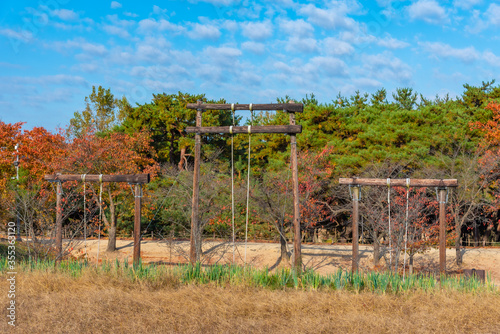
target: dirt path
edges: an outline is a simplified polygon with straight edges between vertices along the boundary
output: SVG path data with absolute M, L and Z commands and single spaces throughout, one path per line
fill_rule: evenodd
M 334 272 L 340 268 L 349 270 L 351 266 L 351 245 L 303 244 L 302 248 L 303 262 L 306 268 L 311 268 L 320 273 L 325 274 Z M 447 249 L 447 270 L 454 271 L 461 269 L 484 269 L 490 275 L 497 285 L 500 285 L 500 248 L 465 248 L 464 253 L 464 263 L 460 269 L 455 265 L 455 249 Z M 175 264 L 188 262 L 189 246 L 189 241 L 158 241 L 144 240 L 141 245 L 141 255 L 143 262 L 148 263 Z M 268 267 L 273 269 L 277 266 L 280 253 L 280 246 L 276 243 L 259 243 L 249 242 L 246 251 L 246 262 L 256 267 Z M 117 240 L 117 251 L 113 253 L 106 253 L 107 240 L 101 240 L 100 246 L 96 240 L 91 240 L 86 242 L 88 258 L 95 261 L 99 247 L 99 261 L 103 259 L 124 261 L 125 259 L 132 260 L 133 240 Z M 231 263 L 233 259 L 233 249 L 232 244 L 212 241 L 204 241 L 202 262 L 206 264 L 221 263 Z M 439 254 L 437 249 L 433 249 L 423 254 L 415 255 L 415 271 L 438 271 L 439 265 Z M 360 269 L 365 270 L 373 270 L 373 254 L 372 247 L 360 245 Z M 235 250 L 235 263 L 244 264 L 245 252 L 244 243 L 237 243 Z M 73 247 L 73 255 L 80 257 L 85 256 L 85 245 L 81 241 Z M 385 264 L 382 258 L 381 265 Z M 294 248 L 290 244 L 289 249 Z

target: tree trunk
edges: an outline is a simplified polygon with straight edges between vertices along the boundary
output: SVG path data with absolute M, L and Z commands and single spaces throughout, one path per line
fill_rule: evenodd
M 457 232 L 456 240 L 455 238 L 456 257 L 456 262 L 457 266 L 461 266 L 462 262 L 463 262 L 463 258 L 461 250 L 461 243 L 462 241 L 461 236 L 461 232 L 459 229 Z
M 108 243 L 106 251 L 108 252 L 112 252 L 116 251 L 116 207 L 112 197 L 110 186 L 108 186 L 108 191 L 110 203 L 110 219 L 108 229 Z
M 197 231 L 196 235 L 195 233 L 196 243 L 195 250 L 195 254 L 197 261 L 195 262 L 200 262 L 202 257 L 202 230 L 201 226 L 198 226 Z
M 169 162 L 173 164 L 174 163 L 175 155 L 175 148 L 174 146 L 175 142 L 175 138 L 173 132 L 173 130 L 171 130 L 170 133 L 170 143 L 169 158 Z
M 409 273 L 410 275 L 413 274 L 413 270 L 414 258 L 414 253 L 411 252 L 409 256 Z
M 461 266 L 463 259 L 461 249 L 461 245 L 462 241 L 461 234 L 462 236 L 461 229 L 462 225 L 456 214 L 455 215 L 455 232 L 457 233 L 455 241 L 456 255 L 456 262 L 457 266 Z
M 380 258 L 381 258 L 380 249 L 380 244 L 378 236 L 378 234 L 375 230 L 374 232 L 373 249 L 373 256 L 374 266 L 378 266 Z
M 283 261 L 288 265 L 290 264 L 290 260 L 289 255 L 287 251 L 287 241 L 284 234 L 283 221 L 282 219 L 279 224 L 280 241 L 281 249 L 281 261 Z
M 477 224 L 478 223 L 474 222 L 474 245 L 475 247 L 479 247 L 479 234 Z
M 399 264 L 400 252 L 399 248 L 396 248 L 394 251 L 394 256 L 393 260 L 394 268 L 394 273 L 398 273 L 399 268 Z
M 112 252 L 116 250 L 116 226 L 115 226 L 108 228 L 108 245 L 106 251 L 108 252 Z
M 182 147 L 180 151 L 180 160 L 178 164 L 178 169 L 181 171 L 187 169 L 186 166 L 186 147 Z

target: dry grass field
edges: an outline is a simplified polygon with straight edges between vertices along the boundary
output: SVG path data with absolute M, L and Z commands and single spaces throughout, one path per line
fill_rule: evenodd
M 61 273 L 34 272 L 17 274 L 17 326 L 13 331 L 4 318 L 0 323 L 0 332 L 33 333 L 500 333 L 500 296 L 496 294 L 470 294 L 444 292 L 403 294 L 399 295 L 326 291 L 271 290 L 238 286 L 219 287 L 214 285 L 181 285 L 174 279 L 166 279 L 157 284 L 134 283 L 130 280 L 89 272 L 76 279 Z M 0 280 L 0 291 L 6 291 L 7 283 L 5 279 Z M 1 305 L 6 305 L 7 295 L 3 292 L 0 296 Z
M 417 291 L 394 293 L 355 292 L 322 289 L 307 291 L 291 288 L 278 289 L 260 288 L 248 285 L 185 284 L 171 274 L 156 280 L 135 280 L 123 275 L 87 270 L 73 277 L 71 273 L 51 270 L 21 271 L 16 274 L 16 328 L 9 326 L 5 315 L 0 323 L 0 333 L 236 333 L 500 333 L 500 292 L 462 292 L 436 289 L 431 292 Z M 308 266 L 324 274 L 339 268 L 348 268 L 350 263 L 349 247 L 336 245 L 303 245 L 304 259 Z M 157 263 L 182 262 L 186 246 L 183 242 L 171 244 L 145 241 L 141 250 L 144 261 Z M 467 266 L 489 269 L 498 286 L 499 251 L 494 249 L 476 250 L 470 249 L 465 252 L 464 260 Z M 277 244 L 249 244 L 248 257 L 254 266 L 272 266 L 276 261 L 278 250 Z M 205 263 L 227 262 L 231 254 L 229 247 L 206 243 Z M 118 251 L 112 254 L 101 252 L 100 259 L 127 261 L 132 245 L 130 241 L 120 239 Z M 0 303 L 6 315 L 8 285 L 6 273 L 0 273 Z M 435 254 L 431 252 L 420 257 L 420 267 L 433 269 Z M 370 249 L 361 247 L 362 270 L 370 270 Z M 95 251 L 95 243 L 89 241 L 88 250 L 91 261 Z M 75 248 L 75 253 L 81 253 L 81 249 Z M 105 250 L 105 242 L 99 246 Z

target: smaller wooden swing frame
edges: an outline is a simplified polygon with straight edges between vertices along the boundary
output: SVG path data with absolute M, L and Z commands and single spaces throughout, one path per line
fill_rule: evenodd
M 444 274 L 446 271 L 446 227 L 445 206 L 447 197 L 446 195 L 448 187 L 457 187 L 458 183 L 457 179 L 390 179 L 390 186 L 409 187 L 435 187 L 438 189 L 439 211 L 439 223 L 440 221 L 439 236 L 440 272 Z M 353 187 L 352 195 L 353 203 L 353 223 L 352 260 L 352 272 L 358 271 L 359 267 L 358 223 L 359 219 L 359 210 L 360 186 L 387 186 L 389 181 L 386 179 L 364 178 L 340 178 L 338 183 Z

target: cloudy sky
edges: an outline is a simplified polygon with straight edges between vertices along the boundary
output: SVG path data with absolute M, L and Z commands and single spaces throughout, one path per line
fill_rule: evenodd
M 286 95 L 300 99 L 313 92 L 320 102 L 330 102 L 340 93 L 348 97 L 356 91 L 372 93 L 383 87 L 390 93 L 399 87 L 411 87 L 428 98 L 449 93 L 453 97 L 462 93 L 464 83 L 478 85 L 483 81 L 499 78 L 500 62 L 500 1 L 473 0 L 361 1 L 309 1 L 277 0 L 270 2 L 235 0 L 142 1 L 0 0 L 0 120 L 7 122 L 27 121 L 26 127 L 43 126 L 51 130 L 67 124 L 75 111 L 84 110 L 84 96 L 90 95 L 92 84 L 107 87 L 118 97 L 125 96 L 133 103 L 150 102 L 153 93 L 204 93 L 209 98 L 225 98 L 228 102 L 251 103 L 268 103 Z

